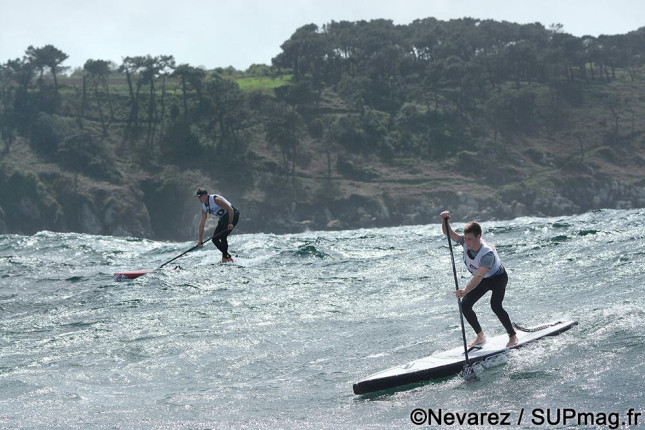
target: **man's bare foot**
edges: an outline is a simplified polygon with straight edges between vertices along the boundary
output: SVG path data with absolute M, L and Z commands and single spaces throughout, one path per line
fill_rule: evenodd
M 477 336 L 477 338 L 471 342 L 468 346 L 469 346 L 469 348 L 476 346 L 480 346 L 485 344 L 486 342 L 486 338 L 483 332 L 480 332 Z
M 232 257 L 228 257 L 230 258 L 222 258 L 221 263 L 233 263 L 234 261 Z
M 508 348 L 513 346 L 517 344 L 518 342 L 518 340 L 517 335 L 511 335 L 513 336 L 509 336 L 509 341 L 506 346 Z

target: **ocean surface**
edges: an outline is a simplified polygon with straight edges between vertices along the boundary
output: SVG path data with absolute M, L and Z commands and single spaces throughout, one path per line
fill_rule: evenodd
M 636 422 L 644 427 L 645 321 L 644 306 L 645 210 L 602 210 L 571 217 L 518 219 L 483 223 L 484 238 L 496 245 L 510 277 L 504 304 L 513 321 L 526 326 L 570 318 L 580 324 L 559 336 L 544 339 L 477 367 L 478 380 L 466 381 L 458 376 L 368 396 L 354 396 L 351 385 L 367 375 L 462 344 L 461 331 L 448 245 L 438 224 L 393 228 L 283 235 L 234 233 L 229 240 L 236 264 L 218 264 L 219 252 L 210 244 L 131 282 L 114 282 L 112 274 L 121 270 L 153 269 L 195 245 L 192 241 L 180 243 L 43 231 L 32 236 L 0 235 L 0 428 L 133 428 L 365 429 L 416 428 L 412 417 L 442 428 L 458 417 L 469 419 L 468 428 L 490 428 L 493 413 L 515 428 L 618 428 L 633 425 L 634 413 L 643 413 Z M 490 308 L 487 295 L 474 307 L 488 336 L 505 333 Z M 468 279 L 456 246 L 455 255 L 462 287 Z M 464 222 L 453 221 L 458 231 Z

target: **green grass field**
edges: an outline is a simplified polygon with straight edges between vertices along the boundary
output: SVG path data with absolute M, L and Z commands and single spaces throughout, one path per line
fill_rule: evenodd
M 275 88 L 281 87 L 290 84 L 292 77 L 289 73 L 275 77 L 263 76 L 227 76 L 224 78 L 236 81 L 241 90 L 245 92 L 253 92 L 257 91 L 264 92 L 270 92 Z M 111 93 L 117 95 L 127 95 L 129 91 L 125 77 L 122 75 L 109 76 L 108 81 Z M 62 92 L 66 92 L 75 87 L 79 89 L 82 85 L 82 79 L 75 77 L 71 77 L 62 76 L 59 80 Z M 166 92 L 171 93 L 180 93 L 179 82 L 177 79 L 168 79 L 166 82 Z M 156 90 L 160 91 L 161 87 L 160 82 L 156 86 Z
M 289 84 L 292 77 L 291 75 L 283 75 L 276 77 L 265 77 L 259 76 L 239 77 L 233 78 L 238 84 L 241 90 L 246 92 L 261 91 L 269 91 Z

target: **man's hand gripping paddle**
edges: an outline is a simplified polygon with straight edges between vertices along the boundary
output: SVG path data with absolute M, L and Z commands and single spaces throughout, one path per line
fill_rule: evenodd
M 461 373 L 461 375 L 466 381 L 474 379 L 477 377 L 472 365 L 470 363 L 468 355 L 468 349 L 466 339 L 464 321 L 461 299 L 457 298 L 460 316 L 462 335 L 463 343 L 464 347 L 465 363 Z M 457 276 L 454 257 L 452 248 L 448 218 L 444 218 L 444 225 L 449 247 L 456 290 L 459 290 L 459 286 Z

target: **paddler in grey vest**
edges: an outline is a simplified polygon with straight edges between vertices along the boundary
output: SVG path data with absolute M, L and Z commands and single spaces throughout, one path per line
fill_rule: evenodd
M 467 268 L 473 276 L 464 288 L 458 290 L 454 293 L 458 298 L 462 298 L 462 313 L 477 335 L 476 339 L 470 343 L 470 347 L 484 344 L 486 340 L 485 335 L 472 308 L 475 303 L 488 291 L 492 292 L 490 304 L 492 309 L 506 330 L 509 336 L 509 341 L 506 346 L 509 347 L 517 344 L 518 340 L 509 316 L 502 305 L 508 280 L 508 276 L 495 247 L 483 240 L 481 226 L 475 222 L 468 222 L 463 229 L 463 236 L 456 233 L 450 228 L 450 238 L 463 246 L 463 260 Z M 442 219 L 450 218 L 450 214 L 447 210 L 440 214 Z M 442 228 L 445 235 L 445 225 L 442 221 Z
M 237 224 L 239 219 L 239 210 L 234 207 L 227 199 L 220 195 L 214 194 L 209 194 L 208 191 L 202 188 L 197 188 L 195 194 L 202 205 L 201 213 L 201 217 L 198 230 L 198 241 L 197 246 L 203 246 L 203 235 L 206 219 L 209 214 L 218 218 L 218 224 L 215 230 L 212 241 L 215 245 L 222 253 L 222 263 L 226 263 L 233 262 L 233 259 L 228 252 L 228 246 L 227 237 L 232 231 Z

